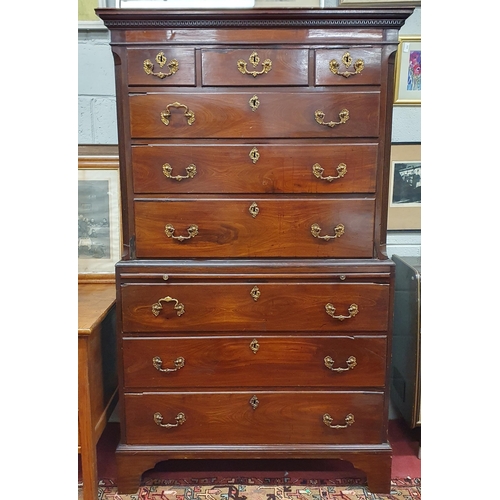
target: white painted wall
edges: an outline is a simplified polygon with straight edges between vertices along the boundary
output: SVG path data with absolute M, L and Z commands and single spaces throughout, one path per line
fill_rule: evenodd
M 116 103 L 114 77 L 114 63 L 109 44 L 109 31 L 101 25 L 97 27 L 89 26 L 79 29 L 78 52 L 78 144 L 117 144 L 118 138 L 116 112 Z M 406 142 L 421 142 L 421 106 L 395 106 L 393 113 L 392 141 L 397 143 Z M 396 254 L 404 256 L 421 256 L 420 232 L 406 231 L 390 231 L 387 240 L 387 249 L 389 256 Z M 419 35 L 421 31 L 421 9 L 418 7 L 399 32 L 403 35 Z M 338 5 L 338 0 L 325 0 L 325 7 L 334 7 Z

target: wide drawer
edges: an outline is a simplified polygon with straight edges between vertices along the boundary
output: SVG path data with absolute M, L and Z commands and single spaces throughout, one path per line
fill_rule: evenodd
M 362 85 L 375 84 L 379 85 L 381 82 L 381 49 L 377 47 L 370 48 L 350 47 L 352 48 L 318 49 L 315 52 L 315 81 L 316 85 Z
M 128 69 L 128 81 L 129 85 L 180 86 L 193 86 L 196 84 L 195 75 L 195 52 L 194 48 L 161 48 L 156 47 L 152 48 L 127 49 Z
M 340 145 L 310 144 L 293 145 L 287 144 L 264 144 L 258 142 L 251 144 L 189 144 L 133 146 L 132 151 L 134 193 L 280 193 L 371 193 L 375 192 L 377 154 L 378 148 L 376 144 L 350 144 Z
M 370 337 L 268 336 L 259 332 L 252 336 L 244 337 L 238 336 L 198 337 L 191 335 L 187 338 L 125 338 L 122 345 L 124 373 L 124 384 L 126 388 L 179 389 L 190 387 L 202 388 L 255 387 L 382 387 L 385 383 L 385 375 L 387 342 L 385 337 Z
M 131 333 L 197 331 L 202 332 L 249 332 L 260 331 L 275 332 L 279 331 L 302 332 L 318 331 L 327 332 L 385 332 L 388 327 L 388 315 L 390 286 L 386 284 L 370 283 L 342 283 L 274 282 L 270 280 L 252 280 L 250 276 L 246 281 L 217 280 L 186 283 L 177 283 L 168 281 L 163 284 L 121 284 L 121 299 L 123 331 Z
M 296 92 L 271 92 L 252 89 L 245 92 L 181 92 L 134 94 L 129 97 L 130 111 L 130 132 L 132 138 L 288 138 L 377 137 L 379 132 L 379 116 L 380 96 L 379 91 L 346 91 L 338 89 L 322 93 L 308 91 Z
M 136 254 L 138 258 L 208 257 L 312 257 L 367 258 L 373 256 L 373 243 L 375 198 L 338 199 L 296 198 L 265 198 L 260 196 L 251 198 L 199 198 L 172 198 L 161 200 L 143 200 L 134 202 L 136 237 Z
M 384 395 L 380 392 L 318 392 L 296 391 L 290 392 L 232 391 L 209 393 L 160 393 L 126 394 L 124 399 L 126 438 L 127 444 L 241 444 L 278 444 L 282 443 L 353 444 L 357 443 L 374 444 L 381 442 L 383 433 Z
M 249 49 L 210 49 L 202 50 L 202 84 L 206 86 L 241 86 L 308 85 L 308 49 L 285 49 L 259 48 L 255 50 Z

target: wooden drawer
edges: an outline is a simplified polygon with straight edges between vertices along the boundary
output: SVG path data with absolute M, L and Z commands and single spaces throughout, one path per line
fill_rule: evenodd
M 227 388 L 237 386 L 244 388 L 257 387 L 383 387 L 385 383 L 386 353 L 386 337 L 347 337 L 289 336 L 285 337 L 267 336 L 259 332 L 252 336 L 195 337 L 193 333 L 187 338 L 126 338 L 122 345 L 124 365 L 124 384 L 126 388 L 179 389 L 190 387 L 203 388 Z
M 195 52 L 194 48 L 161 48 L 156 47 L 152 48 L 128 49 L 127 53 L 128 65 L 128 85 L 181 86 L 193 86 L 196 84 L 195 75 Z
M 286 92 L 273 92 L 250 89 L 245 92 L 182 92 L 137 94 L 129 96 L 130 114 L 130 131 L 132 138 L 290 138 L 377 137 L 379 132 L 379 113 L 380 95 L 378 91 L 348 91 L 337 89 L 324 93 L 308 91 Z M 324 112 L 324 118 L 318 120 L 327 123 L 341 123 L 331 127 L 317 122 L 315 116 L 316 111 Z M 349 111 L 349 119 L 342 124 L 340 114 L 345 109 Z M 258 99 L 259 107 L 253 111 L 250 103 L 255 101 L 254 96 Z
M 370 444 L 380 443 L 382 439 L 384 407 L 384 395 L 380 392 L 309 392 L 305 391 L 277 392 L 248 391 L 244 392 L 231 391 L 210 393 L 192 392 L 126 394 L 124 400 L 126 427 L 126 440 L 128 444 L 211 444 L 215 443 L 248 444 L 279 444 L 290 443 L 299 444 L 310 443 L 353 444 L 357 443 Z M 323 420 L 325 415 L 331 416 L 331 425 L 340 425 L 346 428 L 335 429 L 326 425 Z M 184 415 L 185 421 L 174 427 L 162 427 L 155 423 L 155 413 L 159 423 L 176 425 Z M 348 415 L 353 415 L 354 422 L 347 424 Z M 252 397 L 257 405 L 255 409 L 251 406 Z
M 276 198 L 257 196 L 252 198 L 207 198 L 172 198 L 161 200 L 143 200 L 135 202 L 136 250 L 137 258 L 212 257 L 313 257 L 368 258 L 373 256 L 373 240 L 375 200 L 371 198 L 355 199 Z M 316 223 L 320 227 L 319 237 L 313 236 L 313 227 Z M 189 230 L 197 226 L 197 233 Z M 329 241 L 321 237 L 332 237 Z M 182 241 L 175 238 L 189 238 Z
M 374 84 L 379 85 L 381 82 L 381 49 L 377 47 L 375 48 L 368 48 L 353 47 L 349 48 L 327 49 L 317 49 L 315 52 L 315 81 L 316 85 L 361 85 Z M 355 72 L 359 69 L 359 73 Z
M 284 144 L 264 144 L 257 142 L 248 144 L 184 144 L 149 146 L 133 146 L 132 153 L 134 192 L 142 194 L 171 193 L 374 193 L 376 184 L 376 166 L 378 146 L 374 144 L 349 144 L 341 145 L 307 144 L 296 145 Z M 194 165 L 195 173 L 189 170 L 190 165 Z
M 207 86 L 252 86 L 293 85 L 308 85 L 308 49 L 283 49 L 259 48 L 255 49 L 234 49 L 202 50 L 202 85 Z
M 122 284 L 121 289 L 123 331 L 131 333 L 166 332 L 176 333 L 189 331 L 206 332 L 252 332 L 259 331 L 276 332 L 280 331 L 301 332 L 317 331 L 328 332 L 384 332 L 388 329 L 389 285 L 374 283 L 335 283 L 285 282 L 252 280 L 250 275 L 246 281 L 232 281 L 228 278 L 201 282 L 181 283 L 169 281 L 164 284 Z M 327 311 L 332 312 L 329 303 L 335 308 L 333 316 L 351 316 L 344 320 L 334 318 Z M 349 309 L 354 303 L 359 312 L 349 314 Z

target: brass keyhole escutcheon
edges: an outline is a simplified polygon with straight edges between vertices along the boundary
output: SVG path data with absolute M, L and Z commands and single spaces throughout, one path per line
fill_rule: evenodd
M 258 214 L 260 210 L 256 202 L 254 202 L 250 205 L 249 210 L 249 211 L 253 218 L 255 218 Z
M 243 74 L 247 74 L 254 77 L 268 73 L 272 68 L 272 61 L 269 59 L 265 59 L 262 64 L 262 70 L 258 71 L 255 69 L 260 62 L 260 58 L 257 52 L 253 51 L 249 57 L 249 61 L 255 70 L 247 70 L 247 63 L 243 59 L 237 60 L 237 67 L 239 71 Z
M 250 152 L 249 155 L 254 165 L 259 160 L 260 156 L 260 154 L 257 148 L 258 147 L 253 147 Z
M 253 339 L 250 344 L 250 348 L 254 354 L 256 354 L 260 347 L 260 345 L 257 340 L 258 339 Z
M 167 59 L 164 53 L 162 51 L 158 53 L 155 59 L 157 63 L 158 63 L 160 67 L 163 67 L 167 61 Z
M 251 106 L 252 111 L 256 111 L 260 105 L 260 103 L 259 99 L 257 95 L 255 95 L 250 98 L 249 102 L 250 108 Z
M 259 403 L 260 403 L 257 397 L 255 395 L 250 399 L 249 403 L 254 410 L 258 407 Z
M 364 67 L 364 63 L 363 59 L 359 59 L 355 61 L 353 67 L 354 71 L 348 71 L 352 64 L 353 60 L 349 52 L 346 52 L 342 57 L 342 62 L 347 71 L 341 72 L 339 71 L 340 65 L 334 58 L 329 62 L 329 66 L 330 70 L 333 74 L 342 76 L 348 78 L 353 75 L 359 74 L 363 71 Z
M 255 302 L 256 301 L 260 298 L 261 293 L 259 289 L 258 286 L 254 286 L 251 291 L 250 294 Z

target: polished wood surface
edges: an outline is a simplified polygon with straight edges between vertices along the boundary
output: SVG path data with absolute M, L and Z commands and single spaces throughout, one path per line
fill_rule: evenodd
M 121 162 L 124 252 L 117 269 L 119 347 L 121 354 L 122 438 L 117 450 L 119 492 L 136 493 L 143 471 L 170 458 L 340 458 L 365 471 L 371 491 L 389 493 L 391 448 L 387 440 L 388 394 L 394 283 L 394 267 L 385 254 L 394 58 L 398 43 L 398 30 L 413 10 L 400 8 L 340 9 L 186 10 L 100 9 L 96 11 L 110 30 L 117 80 L 117 101 Z M 145 59 L 165 73 L 175 57 L 179 70 L 161 79 L 143 67 Z M 351 355 L 356 357 L 356 366 L 334 373 L 324 362 L 329 355 L 334 367 L 344 366 Z M 334 236 L 337 224 L 344 224 L 345 233 L 329 240 L 314 236 Z M 187 228 L 196 223 L 199 232 L 187 239 Z M 155 423 L 154 412 L 162 412 L 164 428 Z M 334 178 L 340 163 L 346 163 L 345 175 Z M 175 418 L 181 411 L 187 416 L 181 425 Z M 313 223 L 321 227 L 319 234 L 310 233 Z M 333 429 L 322 420 L 328 412 Z M 344 424 L 350 412 L 355 420 Z
M 116 358 L 114 337 L 116 291 L 114 284 L 79 284 L 78 289 L 78 411 L 79 451 L 82 463 L 83 489 L 84 500 L 96 500 L 98 484 L 96 445 L 105 427 L 107 421 L 117 402 L 117 373 L 114 367 L 114 362 Z M 106 365 L 112 366 L 111 370 L 106 369 Z
M 184 387 L 223 388 L 234 386 L 245 388 L 268 386 L 270 376 L 275 387 L 303 387 L 314 386 L 326 388 L 339 387 L 384 387 L 387 341 L 386 336 L 374 337 L 337 337 L 310 335 L 301 337 L 291 334 L 276 336 L 263 335 L 259 332 L 245 336 L 230 334 L 226 336 L 210 337 L 201 336 L 162 338 L 149 337 L 143 338 L 132 337 L 123 339 L 124 387 L 131 388 L 179 389 Z M 327 356 L 333 359 L 332 368 L 345 371 L 333 371 L 324 363 Z M 177 357 L 184 358 L 184 366 L 174 371 Z M 152 362 L 158 356 L 162 362 L 159 368 L 172 371 L 159 371 Z M 357 360 L 354 368 L 349 368 L 348 359 L 353 357 Z

